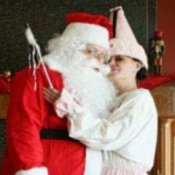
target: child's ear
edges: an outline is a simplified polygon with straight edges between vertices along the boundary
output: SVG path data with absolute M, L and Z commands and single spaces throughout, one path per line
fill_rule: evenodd
M 136 61 L 136 68 L 138 72 L 143 66 L 141 62 L 140 64 L 139 60 L 137 63 Z

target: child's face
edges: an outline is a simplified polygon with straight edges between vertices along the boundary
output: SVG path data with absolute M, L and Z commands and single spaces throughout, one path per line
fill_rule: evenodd
M 110 68 L 111 66 L 111 71 L 109 77 L 114 80 L 117 81 L 122 79 L 123 80 L 131 79 L 135 79 L 136 75 L 136 74 L 141 67 L 141 63 L 138 61 L 127 56 L 121 55 L 119 56 L 112 56 L 109 62 Z

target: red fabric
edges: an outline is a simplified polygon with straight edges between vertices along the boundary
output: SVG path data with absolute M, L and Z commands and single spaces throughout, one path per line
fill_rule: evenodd
M 67 24 L 73 23 L 74 22 L 87 23 L 101 26 L 107 29 L 109 33 L 109 38 L 110 40 L 113 36 L 113 31 L 112 26 L 108 18 L 104 16 L 100 15 L 95 15 L 87 13 L 80 13 L 72 12 L 74 13 L 69 13 L 66 17 Z
M 146 88 L 146 89 L 150 89 L 150 90 L 156 87 L 169 82 L 174 81 L 175 81 L 175 76 L 167 76 L 155 75 L 153 76 L 154 75 L 150 76 L 145 80 L 141 82 L 140 81 L 139 87 Z
M 5 75 L 0 75 L 0 93 L 9 93 L 10 91 L 10 77 L 4 76 Z
M 163 31 L 158 31 L 158 30 L 154 32 L 154 37 L 157 39 L 162 39 L 163 37 Z
M 44 166 L 48 167 L 49 175 L 82 175 L 84 170 L 85 156 L 85 147 L 79 143 L 74 141 L 56 140 L 41 140 L 39 135 L 41 128 L 67 128 L 67 120 L 58 118 L 54 110 L 53 105 L 48 104 L 44 99 L 43 92 L 43 87 L 49 87 L 47 82 L 42 68 L 40 67 L 37 71 L 37 89 L 38 90 L 34 91 L 34 78 L 32 74 L 32 70 L 28 69 L 24 69 L 18 72 L 14 77 L 12 81 L 12 85 L 10 101 L 7 117 L 7 144 L 6 151 L 4 157 L 3 163 L 3 167 L 1 175 L 14 175 L 15 172 L 22 169 L 27 169 Z M 60 92 L 63 87 L 62 76 L 57 72 L 49 70 L 49 74 L 53 83 L 54 87 L 60 90 Z

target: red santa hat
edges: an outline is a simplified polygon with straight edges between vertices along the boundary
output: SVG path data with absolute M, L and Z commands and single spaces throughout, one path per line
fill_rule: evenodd
M 148 61 L 144 48 L 138 43 L 134 34 L 126 18 L 123 10 L 121 6 L 118 6 L 110 10 L 110 19 L 115 26 L 115 38 L 110 41 L 110 45 L 111 55 L 125 55 L 136 59 L 141 61 L 141 62 L 144 66 L 144 67 L 148 69 Z
M 72 38 L 73 37 L 77 38 L 86 43 L 98 45 L 107 48 L 109 48 L 109 39 L 112 38 L 112 25 L 111 25 L 109 20 L 107 17 L 100 15 L 95 15 L 87 13 L 69 13 L 66 18 L 68 26 L 66 28 L 62 35 L 64 37 L 68 37 Z

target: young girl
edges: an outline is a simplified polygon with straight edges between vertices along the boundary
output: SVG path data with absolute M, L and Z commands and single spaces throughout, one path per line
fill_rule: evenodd
M 111 111 L 111 115 L 101 119 L 96 119 L 91 115 L 91 111 L 76 103 L 75 101 L 71 100 L 71 95 L 67 92 L 66 96 L 68 108 L 69 132 L 70 136 L 80 141 L 87 146 L 95 149 L 102 150 L 102 170 L 101 174 L 108 175 L 145 175 L 153 166 L 157 134 L 157 112 L 151 95 L 149 91 L 145 89 L 141 89 L 137 87 L 137 81 L 145 78 L 146 68 L 147 64 L 143 65 L 142 57 L 139 58 L 130 56 L 129 54 L 125 55 L 119 55 L 114 53 L 111 57 L 109 64 L 111 68 L 111 72 L 109 75 L 110 80 L 114 83 L 119 93 L 116 97 L 116 101 L 115 108 Z M 114 39 L 110 42 L 112 42 L 113 47 L 117 47 L 125 41 Z M 57 101 L 57 107 L 59 106 L 59 102 L 64 99 L 62 98 Z M 136 46 L 142 50 L 142 48 L 138 45 Z M 126 40 L 125 46 L 128 44 Z
M 115 106 L 110 115 L 103 118 L 94 118 L 90 110 L 86 108 L 71 97 L 71 93 L 67 92 L 60 97 L 56 102 L 56 110 L 58 113 L 60 103 L 64 105 L 68 113 L 67 117 L 69 121 L 69 136 L 80 141 L 88 147 L 92 148 L 95 150 L 101 150 L 102 158 L 101 175 L 147 175 L 147 173 L 153 166 L 156 144 L 157 136 L 157 113 L 153 99 L 149 91 L 138 87 L 137 82 L 146 78 L 148 66 L 146 54 L 142 46 L 137 43 L 137 41 L 132 38 L 126 39 L 122 35 L 118 38 L 112 39 L 110 43 L 111 49 L 111 58 L 109 62 L 111 69 L 109 76 L 109 78 L 115 86 L 118 92 L 115 99 Z M 48 92 L 47 94 L 47 100 L 49 97 Z

